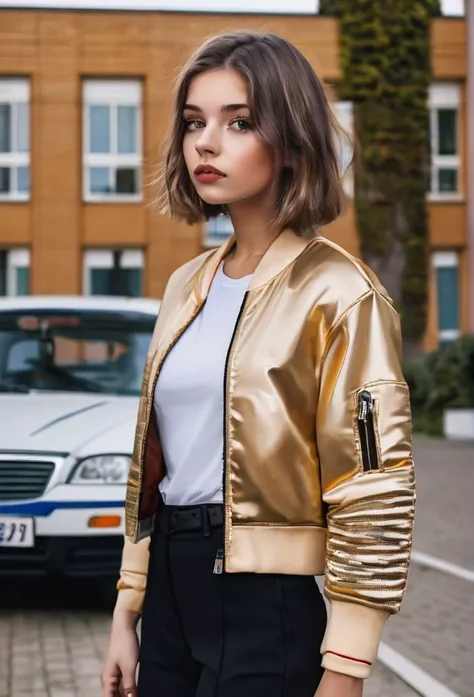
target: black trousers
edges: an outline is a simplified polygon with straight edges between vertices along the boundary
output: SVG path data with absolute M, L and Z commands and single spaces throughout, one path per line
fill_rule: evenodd
M 189 507 L 162 507 L 151 540 L 148 579 L 142 617 L 138 697 L 313 697 L 322 675 L 320 648 L 326 624 L 326 613 L 324 601 L 313 577 L 272 574 L 213 574 L 216 554 L 222 548 L 223 530 L 221 525 L 210 528 L 207 521 L 204 530 L 201 524 L 194 530 L 170 530 L 171 515 L 177 512 L 190 513 Z M 207 518 L 209 512 L 216 514 L 215 506 L 203 512 L 203 507 L 197 509 Z

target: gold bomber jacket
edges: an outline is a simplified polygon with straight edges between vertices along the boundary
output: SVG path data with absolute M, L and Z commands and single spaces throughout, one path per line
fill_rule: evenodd
M 398 612 L 406 584 L 411 546 L 415 497 L 409 392 L 401 370 L 401 344 L 399 318 L 386 292 L 372 272 L 359 261 L 320 235 L 306 240 L 287 230 L 274 241 L 255 271 L 237 321 L 226 364 L 224 392 L 224 474 L 225 526 L 224 573 L 244 572 L 325 575 L 325 594 L 331 603 L 330 618 L 321 650 L 325 668 L 366 678 L 375 659 L 382 629 L 389 615 Z M 153 416 L 153 395 L 157 377 L 167 354 L 204 305 L 215 271 L 232 245 L 234 240 L 185 264 L 171 276 L 164 295 L 146 363 L 126 499 L 126 532 L 117 605 L 140 613 L 146 584 L 150 524 L 158 505 L 157 490 L 166 469 Z

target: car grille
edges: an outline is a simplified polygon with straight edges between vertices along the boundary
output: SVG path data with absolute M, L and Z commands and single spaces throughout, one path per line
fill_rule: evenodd
M 11 460 L 9 461 L 0 461 L 0 501 L 23 501 L 40 497 L 44 492 L 53 473 L 55 465 L 53 462 L 32 461 L 19 461 Z

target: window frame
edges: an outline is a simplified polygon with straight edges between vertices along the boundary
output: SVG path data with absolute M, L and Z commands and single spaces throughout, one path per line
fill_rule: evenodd
M 438 331 L 438 337 L 439 343 L 457 340 L 461 336 L 460 319 L 460 278 L 459 273 L 460 269 L 459 254 L 456 250 L 439 250 L 432 252 L 432 263 L 435 275 L 436 293 L 436 312 Z M 457 297 L 458 305 L 457 310 L 458 328 L 440 329 L 439 322 L 439 295 L 438 280 L 437 269 L 448 269 L 454 267 L 457 271 L 458 286 L 457 287 Z
M 137 248 L 124 248 L 120 249 L 112 248 L 101 248 L 93 249 L 89 248 L 83 250 L 83 288 L 82 295 L 89 297 L 98 297 L 91 294 L 92 286 L 90 271 L 94 269 L 114 269 L 114 253 L 120 252 L 120 269 L 139 269 L 142 274 L 142 283 L 145 266 L 145 254 L 143 249 Z
M 430 174 L 428 200 L 433 201 L 458 201 L 463 200 L 464 196 L 462 188 L 461 173 L 460 125 L 459 120 L 461 100 L 461 92 L 459 83 L 435 83 L 430 86 L 429 97 L 430 141 Z M 449 108 L 456 112 L 456 137 L 457 153 L 453 155 L 442 155 L 438 154 L 439 138 L 439 131 L 438 112 Z M 444 169 L 455 170 L 457 174 L 457 190 L 451 192 L 439 190 L 438 176 L 440 170 Z
M 28 117 L 28 151 L 22 152 L 17 149 L 9 152 L 0 152 L 0 168 L 10 168 L 10 193 L 0 192 L 0 202 L 23 202 L 31 200 L 31 128 L 30 105 L 30 82 L 28 78 L 13 78 L 0 76 L 0 103 L 8 104 L 12 110 L 10 118 L 11 122 L 11 140 L 14 145 L 18 145 L 18 107 L 21 103 L 26 105 Z M 19 167 L 27 167 L 29 171 L 29 181 L 28 192 L 18 192 L 18 171 Z
M 352 140 L 354 135 L 354 126 L 353 105 L 352 101 L 336 101 L 333 104 L 334 112 L 338 122 L 347 134 L 349 138 L 349 144 L 351 145 L 352 155 L 353 156 Z M 352 163 L 342 171 L 342 183 L 345 194 L 352 199 L 354 196 L 354 173 Z M 342 136 L 343 140 L 346 139 L 344 133 Z M 339 146 L 343 146 L 342 142 L 337 145 Z
M 221 215 L 210 218 L 204 225 L 203 246 L 208 249 L 219 247 L 223 244 L 234 234 L 234 230 L 231 219 L 228 215 Z M 218 231 L 220 227 L 222 231 Z
M 143 132 L 142 113 L 143 88 L 141 79 L 119 80 L 109 80 L 86 78 L 83 83 L 83 201 L 89 203 L 93 202 L 108 203 L 134 203 L 143 201 Z M 112 179 L 117 169 L 127 168 L 136 170 L 137 182 L 137 194 L 118 194 L 92 193 L 90 189 L 90 170 L 93 166 L 107 168 L 109 172 L 109 184 L 113 183 Z M 89 148 L 91 131 L 90 116 L 90 106 L 105 106 L 110 109 L 109 118 L 111 152 L 107 153 L 90 153 Z M 131 106 L 136 108 L 136 143 L 137 149 L 136 153 L 118 153 L 118 110 L 119 106 Z
M 0 291 L 0 297 L 26 297 L 18 293 L 18 286 L 17 269 L 28 269 L 28 296 L 30 293 L 30 287 L 31 255 L 29 247 L 14 247 L 6 248 L 4 247 L 0 250 L 6 255 L 5 266 L 5 293 L 3 296 Z

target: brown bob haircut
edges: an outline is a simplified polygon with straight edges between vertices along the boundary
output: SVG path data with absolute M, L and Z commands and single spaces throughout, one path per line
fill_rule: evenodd
M 193 224 L 222 213 L 222 207 L 208 204 L 200 198 L 188 174 L 183 155 L 183 140 L 186 127 L 183 117 L 183 110 L 190 84 L 194 77 L 204 72 L 221 68 L 233 68 L 246 80 L 251 117 L 255 131 L 273 150 L 276 162 L 284 163 L 275 175 L 278 179 L 275 183 L 276 194 L 274 223 L 280 230 L 290 228 L 300 235 L 312 234 L 318 228 L 335 220 L 340 214 L 345 200 L 341 179 L 341 138 L 345 136 L 334 115 L 322 84 L 308 61 L 291 43 L 273 34 L 244 31 L 236 31 L 215 36 L 204 42 L 191 57 L 179 75 L 175 91 L 171 129 L 166 140 L 161 175 L 160 203 L 162 211 L 174 219 L 183 220 Z

